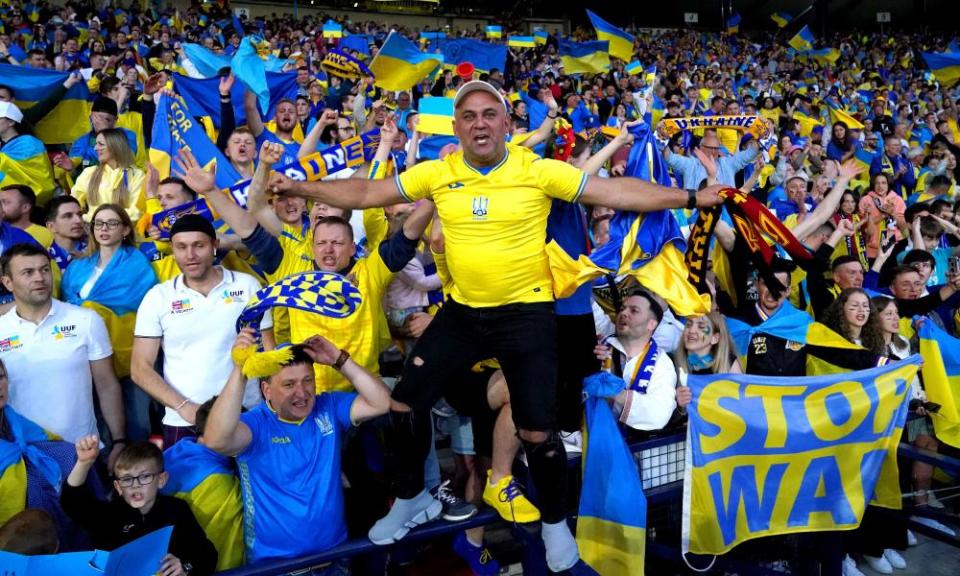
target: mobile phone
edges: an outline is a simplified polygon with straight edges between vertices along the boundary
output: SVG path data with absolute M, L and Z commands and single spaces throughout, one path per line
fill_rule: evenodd
M 953 256 L 948 259 L 948 276 L 955 276 L 960 274 L 960 257 Z

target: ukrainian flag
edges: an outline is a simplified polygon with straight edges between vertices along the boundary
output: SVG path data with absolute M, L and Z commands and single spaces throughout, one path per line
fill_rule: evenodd
M 72 304 L 92 309 L 104 320 L 112 344 L 114 369 L 119 378 L 129 375 L 137 308 L 149 289 L 157 283 L 157 278 L 147 259 L 135 248 L 125 246 L 116 252 L 86 297 L 80 297 L 80 291 L 92 275 L 99 260 L 99 255 L 75 259 L 66 270 L 62 278 L 61 289 L 63 299 Z
M 609 54 L 625 62 L 629 62 L 632 58 L 635 39 L 634 36 L 614 26 L 601 18 L 592 11 L 587 10 L 588 16 L 596 32 L 599 41 L 608 41 L 608 46 Z
M 174 74 L 174 90 L 182 96 L 187 106 L 195 116 L 209 117 L 214 125 L 221 126 L 220 104 L 218 94 L 219 78 L 197 79 Z M 269 107 L 265 112 L 264 118 L 272 118 L 277 104 L 281 99 L 295 97 L 297 89 L 295 72 L 280 73 L 266 72 L 266 79 L 270 95 Z M 241 125 L 246 124 L 246 112 L 243 104 L 245 88 L 241 83 L 235 83 L 231 91 L 231 96 L 236 124 Z
M 924 52 L 922 55 L 930 70 L 939 81 L 945 85 L 950 86 L 954 84 L 960 77 L 960 52 L 956 53 L 951 52 L 943 53 L 928 53 Z
M 608 41 L 596 41 L 579 43 L 561 38 L 559 51 L 565 74 L 576 74 L 585 73 L 589 74 L 604 73 L 610 69 L 608 54 L 609 45 Z
M 270 106 L 271 93 L 266 75 L 268 71 L 278 72 L 278 63 L 281 70 L 283 62 L 265 53 L 270 45 L 257 36 L 248 36 L 242 40 L 239 48 L 231 61 L 231 68 L 236 78 L 252 92 L 257 95 L 261 111 L 267 111 Z
M 443 63 L 443 57 L 436 54 L 424 54 L 411 42 L 397 32 L 392 30 L 381 48 L 370 64 L 370 68 L 375 76 L 375 85 L 383 89 L 396 91 L 407 90 L 411 88 L 435 70 Z
M 322 34 L 324 38 L 341 38 L 343 35 L 343 29 L 341 25 L 332 20 L 328 20 L 322 27 Z
M 526 48 L 533 48 L 536 46 L 536 42 L 534 36 L 509 36 L 508 39 L 507 45 L 511 47 Z
M 34 444 L 53 439 L 39 425 L 18 414 L 9 404 L 0 409 L 0 416 L 5 422 L 14 441 L 0 439 L 0 494 L 4 494 L 0 501 L 0 525 L 6 523 L 11 517 L 25 509 L 27 504 L 27 479 L 26 462 L 30 462 L 32 468 L 36 470 L 42 478 L 56 490 L 60 487 L 62 474 L 58 463 Z
M 220 70 L 231 67 L 232 57 L 222 54 L 217 54 L 198 44 L 190 43 L 182 43 L 182 47 L 186 56 L 201 75 L 205 78 L 211 78 L 217 76 Z
M 681 316 L 707 314 L 711 308 L 709 296 L 700 295 L 688 280 L 688 272 L 684 259 L 686 243 L 678 225 L 670 210 L 664 210 L 642 214 L 631 212 L 617 212 L 610 223 L 610 241 L 589 255 L 573 260 L 554 240 L 546 245 L 554 280 L 554 293 L 559 298 L 570 296 L 581 284 L 608 274 L 629 274 L 648 289 L 658 294 Z M 629 129 L 635 138 L 624 174 L 663 185 L 671 185 L 665 162 L 655 146 L 649 124 L 645 122 Z
M 846 124 L 849 130 L 850 129 L 864 130 L 864 125 L 848 113 L 839 107 L 828 104 L 828 108 L 830 120 L 831 123 L 842 122 Z
M 502 26 L 496 25 L 487 25 L 486 28 L 486 38 L 497 39 L 502 38 L 503 33 Z
M 589 377 L 584 381 L 586 427 L 581 490 L 576 532 L 576 538 L 581 557 L 585 563 L 602 576 L 634 575 L 643 573 L 645 549 L 646 503 L 640 476 L 631 452 L 625 442 L 604 396 L 613 395 L 623 388 L 623 380 L 602 371 Z
M 734 13 L 727 19 L 726 24 L 726 29 L 727 33 L 737 33 L 739 30 L 739 25 L 741 21 L 741 17 L 738 13 Z
M 243 517 L 243 506 L 238 477 L 234 472 L 232 460 L 211 450 L 191 439 L 185 439 L 164 450 L 164 467 L 169 476 L 168 483 L 161 489 L 162 494 L 174 496 L 186 502 L 206 535 L 214 545 L 219 555 L 216 571 L 226 570 L 242 565 L 244 558 Z
M 775 12 L 771 15 L 771 19 L 776 23 L 779 28 L 784 28 L 789 24 L 793 17 L 792 15 L 786 12 Z
M 156 111 L 153 127 L 153 137 L 149 152 L 150 163 L 156 167 L 162 179 L 170 175 L 171 162 L 182 147 L 188 147 L 202 166 L 206 167 L 215 162 L 217 186 L 222 189 L 230 187 L 243 179 L 230 162 L 207 136 L 200 125 L 196 123 L 189 108 L 182 98 L 162 94 L 157 102 Z
M 960 340 L 951 336 L 927 320 L 922 323 L 919 329 L 920 353 L 924 360 L 922 375 L 925 389 L 928 400 L 941 405 L 940 410 L 931 416 L 937 438 L 954 447 L 960 447 Z
M 454 98 L 430 97 L 420 99 L 419 108 L 419 119 L 417 128 L 419 132 L 426 134 L 454 135 L 453 127 L 454 109 Z
M 788 41 L 788 44 L 799 52 L 812 51 L 814 39 L 812 34 L 807 25 L 805 25 L 795 36 Z
M 348 49 L 361 54 L 366 57 L 370 56 L 369 46 L 373 36 L 362 34 L 352 34 L 345 37 L 340 41 L 339 47 L 342 49 Z
M 854 160 L 857 164 L 866 169 L 869 170 L 870 167 L 877 153 L 868 151 L 863 148 L 862 145 L 858 144 L 854 154 Z
M 35 135 L 47 144 L 70 144 L 89 131 L 90 93 L 85 83 L 81 82 L 72 87 L 52 111 L 34 127 Z M 14 90 L 17 106 L 24 110 L 29 109 L 67 79 L 68 73 L 24 66 L 0 65 L 0 83 Z
M 51 198 L 55 188 L 52 166 L 43 143 L 35 137 L 28 135 L 21 135 L 0 146 L 0 188 L 18 184 L 26 185 L 33 189 L 37 196 L 38 204 L 42 206 Z
M 642 73 L 644 70 L 643 66 L 640 62 L 635 60 L 626 65 L 625 72 L 629 75 L 636 75 Z
M 548 33 L 543 30 L 535 30 L 534 35 L 535 43 L 538 45 L 546 45 L 548 38 Z
M 814 119 L 799 111 L 794 111 L 792 118 L 799 121 L 799 135 L 802 137 L 807 137 L 812 133 L 813 129 L 819 126 L 822 127 L 822 123 Z
M 822 64 L 834 64 L 840 58 L 840 52 L 834 48 L 824 48 L 822 49 L 806 51 L 799 54 L 800 57 L 809 58 L 814 60 Z

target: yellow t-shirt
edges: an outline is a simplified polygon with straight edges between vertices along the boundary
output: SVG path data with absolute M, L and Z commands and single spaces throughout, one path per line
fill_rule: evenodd
M 552 280 L 545 248 L 547 219 L 553 198 L 574 202 L 581 198 L 588 176 L 571 165 L 553 159 L 543 159 L 526 148 L 507 143 L 504 160 L 484 173 L 466 164 L 461 151 L 448 155 L 445 159 L 418 164 L 397 177 L 397 184 L 401 194 L 410 201 L 428 197 L 435 202 L 444 230 L 446 259 L 454 285 L 450 295 L 459 303 L 474 307 L 491 307 L 514 303 L 548 302 L 553 300 Z
M 116 191 L 120 186 L 122 182 L 126 181 L 128 201 L 124 207 L 132 222 L 137 222 L 145 205 L 143 190 L 145 179 L 144 172 L 133 166 L 124 169 L 120 168 L 116 169 L 112 168 L 108 165 L 103 165 L 104 172 L 99 183 L 100 197 L 100 203 L 94 205 L 89 202 L 88 198 L 90 194 L 89 186 L 92 178 L 99 166 L 91 166 L 84 169 L 77 179 L 70 194 L 88 209 L 83 218 L 89 222 L 94 212 L 101 203 L 117 202 Z
M 389 332 L 382 306 L 383 295 L 394 275 L 382 260 L 378 250 L 374 250 L 366 257 L 358 259 L 347 276 L 361 294 L 361 302 L 353 314 L 345 318 L 333 318 L 296 309 L 288 309 L 292 342 L 299 343 L 317 334 L 322 335 L 339 348 L 347 350 L 354 361 L 374 374 L 379 374 L 378 358 L 385 342 L 389 341 Z M 329 391 L 352 391 L 353 387 L 340 372 L 330 367 L 317 364 L 315 368 L 316 390 L 318 394 Z
M 52 232 L 48 228 L 32 223 L 24 230 L 28 233 L 47 250 L 52 246 L 54 239 Z

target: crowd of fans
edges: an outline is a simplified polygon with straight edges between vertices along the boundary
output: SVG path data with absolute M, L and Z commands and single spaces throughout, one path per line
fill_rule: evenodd
M 608 73 L 564 75 L 555 31 L 537 48 L 509 48 L 506 67 L 479 73 L 480 89 L 448 69 L 402 93 L 383 91 L 370 77 L 342 78 L 323 71 L 322 58 L 341 41 L 321 34 L 327 16 L 238 18 L 215 1 L 165 13 L 149 7 L 12 2 L 1 8 L 0 58 L 4 64 L 69 72 L 61 92 L 21 110 L 14 88 L 0 85 L 0 166 L 12 166 L 7 147 L 23 140 L 73 85 L 85 81 L 94 97 L 89 132 L 70 146 L 48 144 L 42 190 L 23 183 L 6 167 L 0 185 L 3 314 L 0 318 L 0 442 L 23 448 L 26 495 L 0 501 L 0 543 L 15 552 L 113 548 L 164 525 L 176 526 L 160 575 L 205 574 L 246 563 L 305 556 L 367 534 L 377 544 L 393 543 L 412 526 L 440 515 L 454 521 L 472 517 L 482 500 L 509 522 L 542 522 L 549 565 L 559 571 L 576 563 L 576 547 L 566 529 L 565 485 L 543 471 L 566 473 L 564 455 L 581 451 L 581 381 L 602 368 L 625 380 L 610 405 L 631 440 L 684 424 L 688 374 L 805 375 L 808 354 L 853 371 L 918 351 L 901 320 L 919 315 L 956 335 L 960 329 L 960 210 L 957 206 L 958 96 L 925 70 L 919 52 L 944 50 L 951 39 L 929 35 L 837 33 L 819 42 L 840 52 L 835 63 L 797 57 L 782 34 L 724 35 L 689 30 L 637 35 L 634 56 L 647 70 L 631 76 L 617 59 Z M 780 257 L 771 277 L 755 274 L 733 227 L 719 223 L 715 249 L 726 252 L 732 284 L 710 273 L 714 312 L 684 319 L 631 277 L 605 279 L 553 304 L 549 284 L 524 284 L 547 269 L 543 251 L 522 249 L 576 220 L 595 249 L 608 242 L 615 209 L 669 209 L 685 233 L 718 185 L 738 188 L 762 200 L 815 256 L 803 269 Z M 157 94 L 177 87 L 176 75 L 199 75 L 181 46 L 189 41 L 230 56 L 245 34 L 260 34 L 296 75 L 298 92 L 265 118 L 248 91 L 245 126 L 233 121 L 230 74 L 221 76 L 224 125 L 213 127 L 212 139 L 251 186 L 246 210 L 218 190 L 213 175 L 183 151 L 169 176 L 147 161 Z M 251 330 L 236 331 L 236 319 L 260 286 L 311 269 L 344 274 L 360 290 L 362 302 L 348 318 L 332 318 L 300 310 L 275 309 L 260 327 L 265 349 L 293 347 L 277 374 L 261 379 L 245 377 L 234 350 L 257 344 Z M 487 248 L 464 244 L 461 222 L 447 222 L 437 182 L 469 177 L 467 162 L 505 135 L 510 164 L 479 169 L 491 190 L 533 180 L 542 190 L 534 217 L 500 216 Z M 774 136 L 758 142 L 733 129 L 684 131 L 659 145 L 676 188 L 688 191 L 675 203 L 659 188 L 645 200 L 613 201 L 614 192 L 640 194 L 623 176 L 637 124 L 712 115 L 760 115 Z M 506 132 L 483 128 L 469 145 L 445 147 L 438 166 L 419 149 L 418 105 L 430 96 L 457 96 L 458 111 L 488 97 L 506 104 Z M 375 129 L 381 138 L 373 163 L 329 177 L 351 180 L 356 199 L 329 202 L 329 191 L 271 175 L 271 168 Z M 759 324 L 785 306 L 795 306 L 863 348 L 858 354 L 757 334 L 747 350 L 735 351 L 724 318 Z M 900 567 L 911 533 L 869 514 L 832 569 L 856 576 L 858 557 L 883 574 Z M 918 379 L 904 440 L 927 450 L 939 449 Z M 452 545 L 478 575 L 497 573 L 480 528 L 459 533 Z M 942 507 L 931 491 L 933 467 L 919 462 L 901 468 L 904 488 L 918 505 Z M 182 216 L 164 237 L 151 216 L 202 197 L 227 226 L 218 228 L 199 215 Z M 344 34 L 368 34 L 372 57 L 392 28 L 416 41 L 421 31 L 377 19 L 343 23 Z M 512 475 L 520 453 L 530 465 L 539 498 L 535 507 Z M 457 470 L 445 481 L 435 450 L 440 436 L 449 437 Z M 370 566 L 339 560 L 315 574 L 366 573 Z M 485 38 L 479 28 L 444 30 L 449 37 Z M 840 108 L 860 125 L 831 120 L 830 107 Z M 856 165 L 860 148 L 875 154 L 872 166 Z M 398 503 L 383 519 L 390 480 Z M 485 204 L 465 209 L 476 221 L 488 217 Z M 68 452 L 47 446 L 51 437 L 76 445 Z M 443 341 L 415 345 L 429 331 L 447 336 Z M 566 162 L 538 168 L 537 153 Z M 556 133 L 561 119 L 573 129 L 563 138 Z M 549 224 L 542 198 L 554 198 Z

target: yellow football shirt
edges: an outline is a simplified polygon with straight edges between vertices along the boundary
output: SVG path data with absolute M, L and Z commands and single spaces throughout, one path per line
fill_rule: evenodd
M 396 178 L 399 191 L 409 201 L 430 197 L 436 205 L 444 230 L 447 264 L 454 283 L 451 295 L 456 302 L 473 307 L 491 307 L 514 303 L 548 302 L 553 300 L 552 280 L 545 248 L 547 219 L 553 198 L 575 203 L 579 199 L 586 185 L 587 175 L 571 165 L 555 160 L 541 158 L 529 149 L 507 143 L 505 158 L 488 170 L 478 170 L 465 162 L 462 151 L 448 155 L 446 159 L 419 163 Z
M 319 333 L 339 348 L 347 350 L 354 361 L 374 374 L 379 374 L 379 355 L 385 342 L 389 342 L 389 332 L 382 306 L 383 297 L 387 287 L 394 275 L 386 266 L 378 251 L 374 250 L 366 257 L 357 260 L 347 277 L 361 293 L 361 302 L 353 314 L 345 318 L 335 318 L 291 308 L 288 312 L 292 339 L 293 343 L 300 343 Z M 317 393 L 332 391 L 352 391 L 353 387 L 340 372 L 330 367 L 317 364 L 315 368 L 316 388 Z

